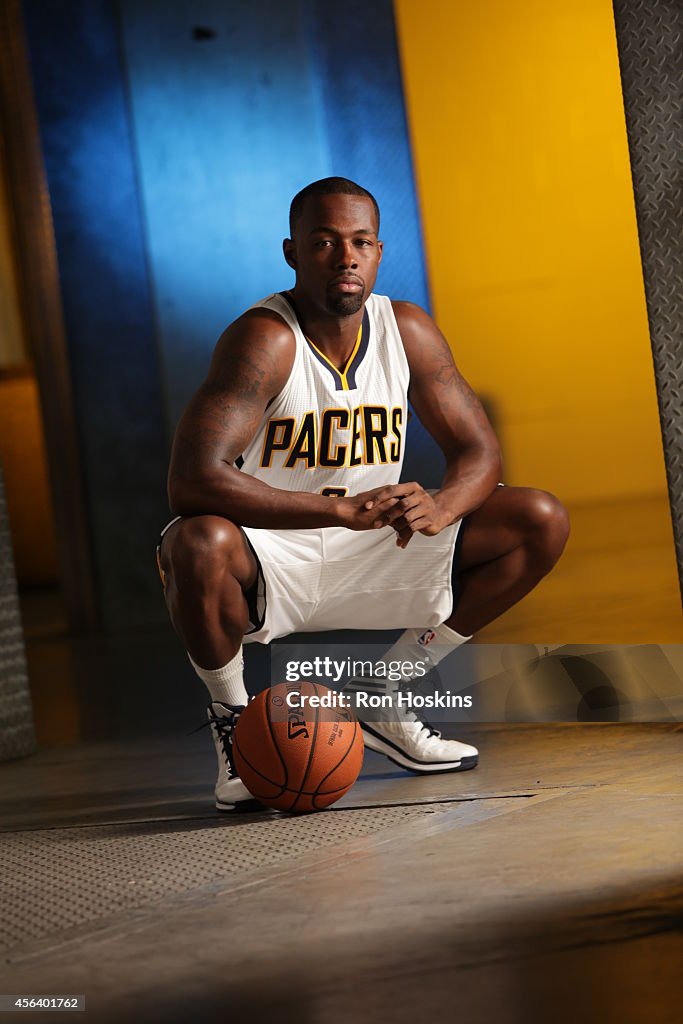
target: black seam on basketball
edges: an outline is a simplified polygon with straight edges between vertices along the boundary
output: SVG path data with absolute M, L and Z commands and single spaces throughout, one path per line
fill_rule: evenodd
M 279 785 L 256 768 L 245 755 L 238 743 L 236 735 L 235 737 L 233 745 L 250 770 L 255 774 L 271 785 L 275 787 Z M 288 787 L 284 786 L 280 786 L 280 792 L 272 798 L 275 799 L 284 793 Z
M 342 764 L 353 748 L 360 733 L 362 736 L 362 731 L 357 722 L 351 722 L 355 726 L 354 731 L 354 736 L 345 753 L 331 770 L 323 778 L 317 788 L 316 792 L 319 791 L 322 786 L 332 773 L 336 771 Z
M 303 788 L 307 779 L 314 754 L 319 722 L 319 714 L 320 710 L 318 706 L 316 709 L 316 715 L 314 725 L 313 736 L 310 743 L 310 748 L 307 765 L 301 781 L 299 792 L 292 805 L 288 810 L 293 811 L 300 796 L 304 792 Z M 318 697 L 317 684 L 311 683 L 315 690 L 315 695 Z
M 325 782 L 342 764 L 353 748 L 361 730 L 357 722 L 352 723 L 354 726 L 354 735 L 352 740 L 346 751 L 342 757 L 332 769 L 327 774 L 321 781 L 314 794 L 314 802 L 316 795 L 328 795 L 330 794 L 321 792 L 321 788 Z M 331 793 L 337 792 L 337 790 L 332 790 Z M 346 788 L 350 788 L 348 785 Z
M 273 746 L 277 752 L 279 758 L 282 764 L 284 772 L 285 789 L 288 781 L 288 768 L 283 757 L 282 753 L 279 748 L 273 728 L 271 717 L 271 709 L 270 696 L 272 692 L 272 686 L 271 689 L 266 695 L 266 719 Z
M 297 790 L 291 787 L 286 787 L 280 795 L 284 795 L 284 793 L 292 793 L 297 795 L 297 797 L 302 796 L 315 797 L 317 791 L 301 790 Z M 342 793 L 352 787 L 349 786 L 344 786 L 334 790 L 327 791 L 323 794 L 317 794 L 323 796 L 328 796 L 337 793 Z M 271 797 L 256 798 L 258 799 L 269 800 Z M 289 807 L 285 810 L 289 811 Z

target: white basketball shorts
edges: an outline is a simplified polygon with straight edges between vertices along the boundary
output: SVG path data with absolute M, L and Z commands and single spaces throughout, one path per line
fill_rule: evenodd
M 396 546 L 396 533 L 391 527 L 359 532 L 336 527 L 301 530 L 270 530 L 241 527 L 258 564 L 258 580 L 248 597 L 251 625 L 243 641 L 264 643 L 297 632 L 311 632 L 344 629 L 392 629 L 435 626 L 448 619 L 453 607 L 453 564 L 459 553 L 462 519 L 432 538 L 416 533 L 404 550 Z

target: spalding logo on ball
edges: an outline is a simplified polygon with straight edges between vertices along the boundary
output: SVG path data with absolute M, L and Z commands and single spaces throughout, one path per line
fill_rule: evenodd
M 362 765 L 364 745 L 360 727 L 350 710 L 334 706 L 334 692 L 322 684 L 306 681 L 294 684 L 278 684 L 258 694 L 241 714 L 235 730 L 233 745 L 234 760 L 241 780 L 254 797 L 269 807 L 295 813 L 304 813 L 324 809 L 340 799 L 356 781 Z M 308 699 L 325 697 L 332 707 L 311 706 Z

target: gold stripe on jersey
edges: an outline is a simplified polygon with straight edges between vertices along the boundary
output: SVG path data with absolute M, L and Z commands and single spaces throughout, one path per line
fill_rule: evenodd
M 342 390 L 351 390 L 347 379 L 347 375 L 357 353 L 361 343 L 363 325 L 361 321 L 354 347 L 342 370 L 335 366 L 327 356 L 315 344 L 308 336 L 305 336 L 308 343 L 314 349 L 316 354 L 326 363 L 336 376 L 342 385 Z

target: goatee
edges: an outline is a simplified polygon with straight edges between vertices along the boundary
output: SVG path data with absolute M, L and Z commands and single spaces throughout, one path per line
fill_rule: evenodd
M 343 317 L 352 315 L 356 313 L 361 309 L 364 299 L 364 290 L 355 293 L 343 294 L 332 297 L 328 297 L 328 308 L 330 312 Z

